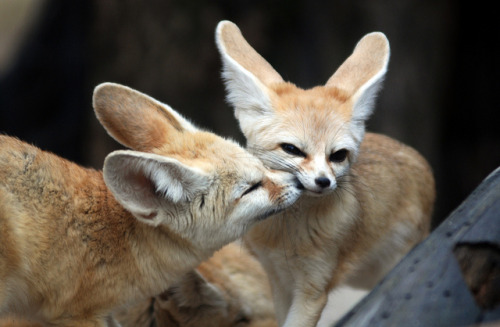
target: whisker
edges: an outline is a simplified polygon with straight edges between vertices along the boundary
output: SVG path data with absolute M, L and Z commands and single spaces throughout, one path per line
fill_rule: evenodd
M 260 160 L 264 162 L 265 165 L 272 169 L 277 169 L 287 171 L 292 173 L 299 172 L 303 169 L 291 161 L 263 148 L 254 146 L 248 148 L 250 152 L 257 156 Z

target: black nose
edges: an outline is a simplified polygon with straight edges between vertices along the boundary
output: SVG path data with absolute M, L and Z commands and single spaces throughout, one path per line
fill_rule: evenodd
M 327 177 L 319 177 L 315 179 L 315 181 L 316 185 L 321 186 L 319 187 L 325 188 L 329 186 L 330 186 L 331 182 Z

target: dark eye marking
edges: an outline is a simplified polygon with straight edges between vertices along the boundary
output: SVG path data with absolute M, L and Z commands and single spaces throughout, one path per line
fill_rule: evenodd
M 344 161 L 347 157 L 349 152 L 345 149 L 342 149 L 330 154 L 329 159 L 332 163 L 333 162 L 339 163 Z
M 245 191 L 242 195 L 243 196 L 244 196 L 256 190 L 262 186 L 262 182 L 260 180 L 259 182 L 254 184 L 246 190 Z
M 289 154 L 296 156 L 304 157 L 304 159 L 307 155 L 299 149 L 299 148 L 292 144 L 287 143 L 283 143 L 279 145 L 282 149 L 284 151 Z

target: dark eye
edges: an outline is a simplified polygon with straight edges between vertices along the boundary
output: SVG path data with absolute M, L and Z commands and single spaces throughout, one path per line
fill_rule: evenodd
M 284 152 L 285 151 L 287 153 L 295 156 L 306 157 L 306 154 L 302 152 L 299 148 L 294 145 L 286 143 L 283 143 L 280 145 Z
M 241 195 L 244 196 L 256 190 L 260 187 L 262 186 L 262 182 L 259 182 L 254 184 L 246 190 L 245 191 L 245 192 Z
M 344 161 L 347 157 L 348 153 L 348 150 L 344 149 L 342 149 L 335 152 L 330 155 L 329 159 L 331 162 L 335 162 L 339 163 Z

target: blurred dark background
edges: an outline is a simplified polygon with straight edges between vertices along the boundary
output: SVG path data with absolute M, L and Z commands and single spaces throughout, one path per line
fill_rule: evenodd
M 434 226 L 444 219 L 493 170 L 500 165 L 500 106 L 495 95 L 499 88 L 499 61 L 497 15 L 492 2 L 488 5 L 461 1 L 441 1 L 419 0 L 393 1 L 366 0 L 362 1 L 335 0 L 325 1 L 212 1 L 159 0 L 153 1 L 127 0 L 18 0 L 0 2 L 0 132 L 15 136 L 86 166 L 100 168 L 106 154 L 120 146 L 109 137 L 94 117 L 91 102 L 93 88 L 101 82 L 110 81 L 124 84 L 148 94 L 168 104 L 201 126 L 244 143 L 231 109 L 224 101 L 224 90 L 220 75 L 221 65 L 214 41 L 214 31 L 219 20 L 227 19 L 237 23 L 251 45 L 267 59 L 285 79 L 305 88 L 324 83 L 350 53 L 363 34 L 375 31 L 385 32 L 391 44 L 391 59 L 388 73 L 373 116 L 368 124 L 368 130 L 386 134 L 417 148 L 430 162 L 436 175 L 438 195 L 434 218 Z

